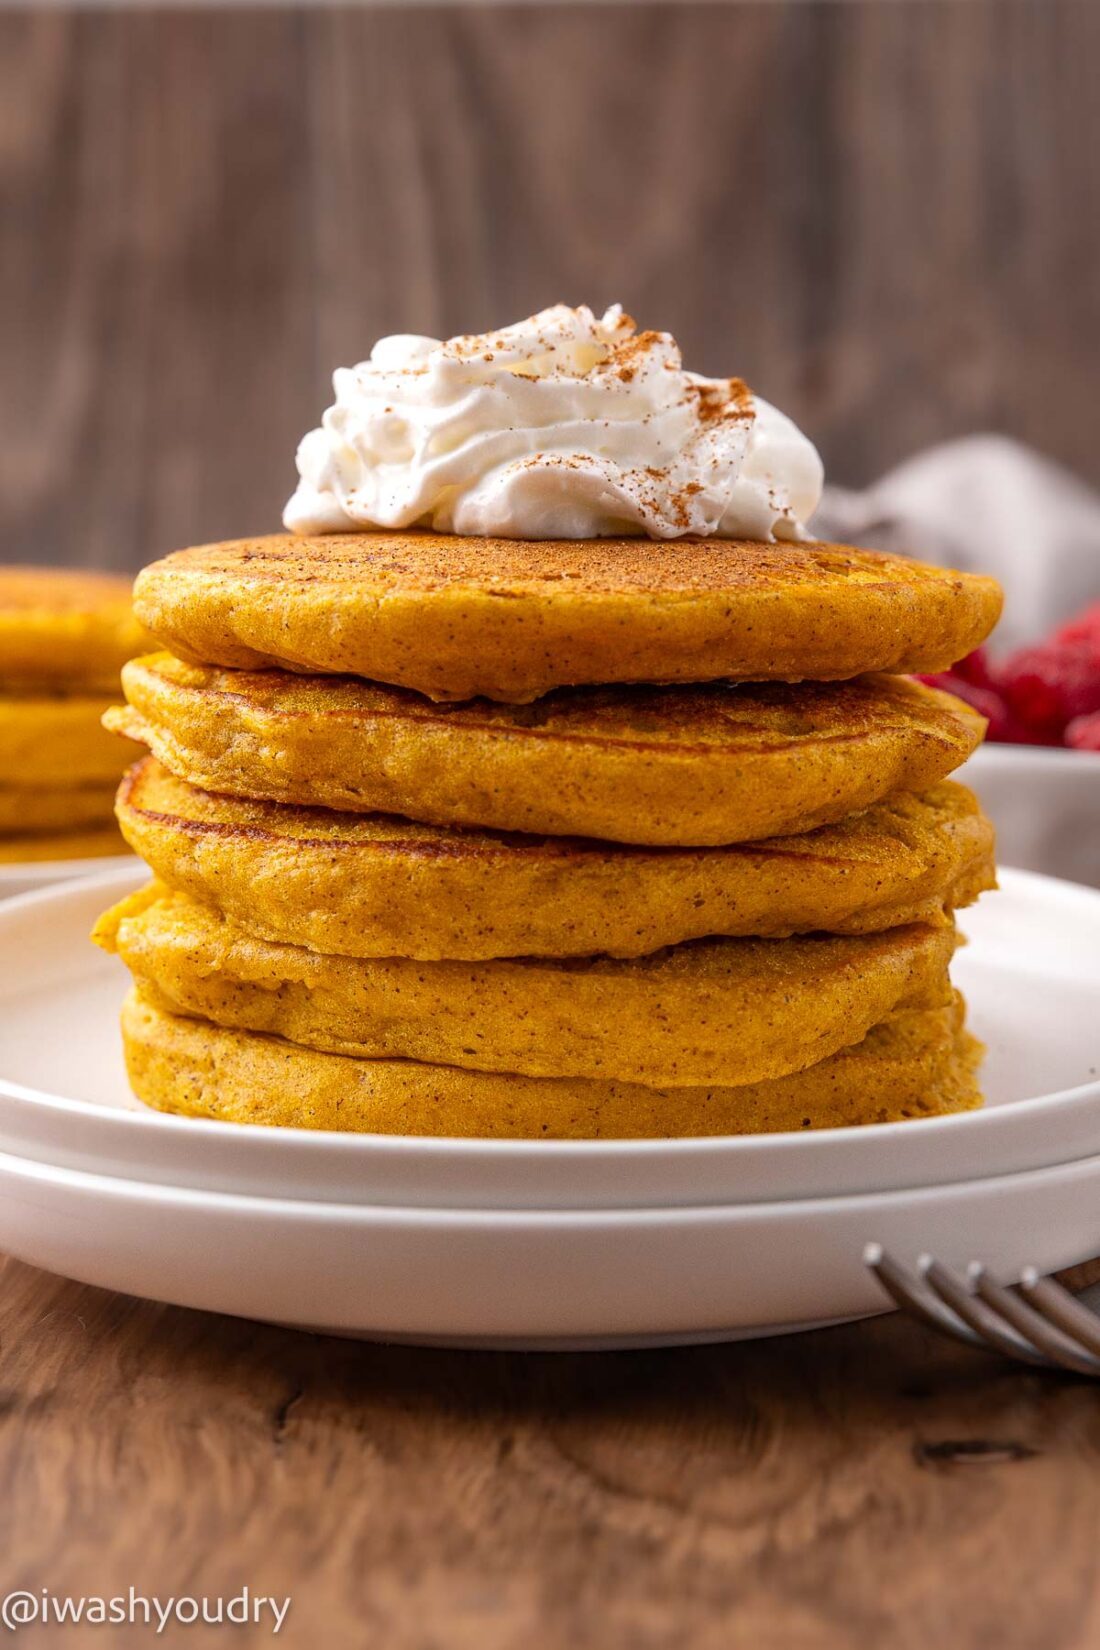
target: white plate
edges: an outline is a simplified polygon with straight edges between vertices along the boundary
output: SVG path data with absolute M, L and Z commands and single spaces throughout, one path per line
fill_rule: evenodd
M 0 1247 L 23 1260 L 95 1285 L 186 1306 L 338 1333 L 496 1346 L 612 1346 L 735 1337 L 873 1313 L 884 1303 L 861 1258 L 871 1239 L 910 1259 L 926 1248 L 957 1267 L 978 1256 L 1010 1281 L 1030 1262 L 1045 1272 L 1081 1260 L 1100 1246 L 1100 1157 L 1020 1175 L 872 1196 L 721 1208 L 545 1212 L 386 1208 L 233 1196 L 91 1175 L 0 1154 Z
M 1100 1153 L 1100 894 L 1035 876 L 1004 871 L 1002 893 L 988 896 L 963 919 L 972 939 L 955 964 L 978 1032 L 989 1045 L 986 1110 L 959 1117 L 818 1133 L 653 1142 L 492 1142 L 390 1138 L 242 1127 L 166 1117 L 143 1109 L 128 1093 L 120 1055 L 116 1016 L 127 978 L 120 964 L 88 945 L 87 934 L 99 911 L 142 879 L 131 872 L 0 906 L 0 1150 L 77 1170 L 227 1192 L 375 1205 L 548 1209 L 707 1205 L 856 1194 L 1018 1172 Z
M 132 871 L 139 863 L 133 855 L 121 855 L 95 858 L 24 862 L 0 865 L 0 899 L 17 896 L 71 881 L 127 869 Z

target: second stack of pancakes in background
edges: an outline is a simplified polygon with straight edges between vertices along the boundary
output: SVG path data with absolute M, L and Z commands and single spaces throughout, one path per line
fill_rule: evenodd
M 534 1137 L 666 1136 L 798 1129 L 925 1116 L 978 1105 L 977 1049 L 949 980 L 955 910 L 994 884 L 992 831 L 969 791 L 945 778 L 980 742 L 984 724 L 967 706 L 908 677 L 945 668 L 987 636 L 1001 608 L 994 581 L 805 538 L 799 523 L 816 501 L 816 454 L 789 422 L 735 382 L 694 379 L 665 334 L 637 334 L 626 316 L 560 308 L 483 339 L 385 340 L 365 366 L 337 376 L 337 403 L 298 455 L 303 481 L 287 513 L 294 534 L 184 550 L 144 570 L 134 591 L 138 616 L 169 650 L 126 666 L 126 705 L 107 724 L 150 748 L 119 791 L 120 827 L 157 879 L 103 917 L 96 934 L 134 973 L 122 1026 L 133 1089 L 149 1105 L 194 1116 L 389 1133 Z
M 150 644 L 131 612 L 130 581 L 115 575 L 70 569 L 11 566 L 0 568 L 0 863 L 87 858 L 125 852 L 112 813 L 119 776 L 126 764 L 117 742 L 101 726 L 102 715 L 118 696 L 121 665 Z

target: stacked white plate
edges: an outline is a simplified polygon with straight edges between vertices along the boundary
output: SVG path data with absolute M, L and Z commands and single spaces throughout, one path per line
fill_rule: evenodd
M 489 1142 L 317 1134 L 167 1118 L 144 1109 L 128 1094 L 116 1023 L 127 975 L 86 941 L 95 916 L 144 877 L 132 867 L 0 904 L 0 1249 L 83 1281 L 175 1303 L 347 1334 L 493 1346 L 604 1347 L 742 1337 L 868 1314 L 884 1306 L 861 1256 L 872 1239 L 911 1259 L 927 1248 L 955 1265 L 979 1256 L 1010 1279 L 1030 1263 L 1048 1271 L 1100 1252 L 1100 893 L 1023 872 L 1002 872 L 1003 891 L 963 915 L 970 941 L 954 965 L 977 1033 L 989 1045 L 984 1111 L 925 1122 L 780 1136 L 647 1142 Z

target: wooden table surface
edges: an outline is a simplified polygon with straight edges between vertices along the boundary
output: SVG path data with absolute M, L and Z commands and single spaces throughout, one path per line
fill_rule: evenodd
M 661 1650 L 666 1647 L 769 1650 L 1091 1650 L 1100 1640 L 1100 1406 L 1094 1384 L 1035 1374 L 952 1345 L 895 1316 L 803 1336 L 704 1348 L 611 1354 L 497 1354 L 413 1349 L 324 1338 L 138 1301 L 64 1281 L 9 1260 L 0 1269 L 0 1517 L 6 1586 L 64 1594 L 235 1595 L 242 1587 L 293 1599 L 278 1642 L 308 1650 L 379 1645 L 386 1650 Z M 27 1628 L 29 1644 L 148 1644 L 150 1628 Z M 271 1643 L 269 1626 L 177 1629 L 163 1643 Z

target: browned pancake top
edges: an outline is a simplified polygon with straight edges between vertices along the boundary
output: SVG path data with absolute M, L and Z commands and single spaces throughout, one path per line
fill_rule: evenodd
M 377 849 L 429 858 L 483 854 L 565 856 L 607 853 L 604 845 L 585 841 L 454 827 L 444 828 L 380 813 L 350 815 L 319 807 L 304 807 L 219 795 L 201 790 L 173 776 L 151 755 L 138 762 L 124 777 L 118 793 L 119 812 L 136 811 L 149 820 L 193 836 L 212 835 L 258 846 L 286 841 L 329 849 Z
M 120 816 L 129 811 L 189 836 L 215 836 L 259 848 L 289 842 L 331 850 L 378 850 L 423 858 L 500 856 L 506 863 L 519 857 L 562 862 L 638 859 L 698 858 L 740 852 L 761 859 L 835 862 L 866 861 L 886 865 L 897 858 L 927 857 L 950 828 L 982 818 L 975 797 L 964 787 L 946 780 L 922 794 L 903 792 L 850 819 L 797 836 L 774 838 L 733 849 L 649 848 L 623 844 L 607 844 L 583 838 L 552 837 L 470 828 L 434 826 L 386 814 L 355 814 L 212 794 L 173 776 L 151 755 L 131 767 L 117 792 Z
M 645 593 L 668 598 L 720 591 L 784 592 L 831 582 L 896 588 L 965 583 L 967 576 L 881 552 L 822 542 L 798 544 L 704 538 L 657 542 L 644 538 L 530 541 L 460 536 L 411 529 L 403 532 L 367 532 L 311 538 L 279 535 L 212 544 L 179 551 L 153 566 L 159 570 L 313 586 L 348 586 L 374 593 L 428 591 L 463 587 L 500 593 L 549 594 L 554 592 Z
M 779 749 L 795 744 L 834 744 L 888 731 L 915 732 L 955 744 L 981 720 L 960 701 L 905 678 L 877 675 L 840 683 L 714 683 L 686 686 L 628 685 L 557 690 L 527 705 L 504 705 L 484 699 L 439 705 L 410 690 L 373 684 L 355 677 L 300 677 L 284 671 L 243 671 L 191 666 L 163 652 L 135 662 L 127 670 L 132 681 L 145 671 L 172 687 L 197 696 L 213 719 L 220 715 L 219 702 L 235 701 L 245 708 L 288 719 L 310 719 L 322 739 L 324 725 L 344 717 L 402 719 L 417 727 L 448 727 L 468 733 L 483 730 L 534 738 L 686 755 L 703 749 L 742 753 Z

